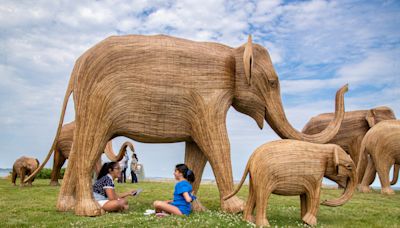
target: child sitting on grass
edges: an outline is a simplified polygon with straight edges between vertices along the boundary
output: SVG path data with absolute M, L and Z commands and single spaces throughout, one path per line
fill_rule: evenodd
M 174 192 L 174 196 L 173 200 L 161 201 L 154 201 L 153 205 L 157 213 L 156 215 L 161 217 L 168 214 L 181 215 L 189 215 L 192 210 L 191 206 L 191 202 L 197 198 L 192 194 L 192 187 L 191 183 L 193 183 L 195 179 L 195 176 L 192 170 L 191 170 L 184 164 L 177 164 L 174 173 L 175 178 L 178 182 L 176 183 Z

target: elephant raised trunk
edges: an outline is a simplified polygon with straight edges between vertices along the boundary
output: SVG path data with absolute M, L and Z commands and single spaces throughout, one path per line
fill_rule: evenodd
M 115 153 L 112 147 L 112 141 L 110 140 L 107 144 L 105 148 L 104 153 L 106 154 L 107 158 L 114 162 L 116 162 L 121 161 L 124 156 L 126 152 L 128 145 L 132 152 L 134 152 L 135 151 L 133 146 L 132 143 L 131 143 L 127 141 L 124 143 L 123 144 L 120 149 L 118 155 L 115 155 Z
M 343 193 L 340 197 L 336 199 L 326 200 L 321 203 L 323 205 L 334 207 L 343 205 L 344 204 L 351 199 L 352 195 L 353 195 L 358 183 L 357 180 L 356 170 L 354 169 L 352 169 L 349 175 L 348 182 L 347 180 L 346 188 Z
M 275 112 L 265 112 L 265 119 L 279 136 L 284 139 L 294 139 L 311 142 L 318 143 L 325 143 L 332 139 L 338 132 L 345 113 L 344 110 L 344 93 L 348 91 L 348 85 L 345 85 L 337 91 L 335 101 L 335 117 L 323 131 L 319 133 L 312 135 L 305 134 L 298 131 L 294 128 L 292 126 L 287 119 L 285 113 L 283 109 L 281 100 L 276 100 L 278 102 L 266 102 L 267 105 L 266 110 L 275 110 Z M 275 101 L 272 99 L 267 98 L 267 101 Z

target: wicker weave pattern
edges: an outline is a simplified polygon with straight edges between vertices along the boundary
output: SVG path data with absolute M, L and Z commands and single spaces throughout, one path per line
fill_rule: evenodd
M 394 194 L 393 190 L 390 186 L 389 175 L 390 167 L 394 164 L 400 165 L 400 120 L 386 120 L 388 121 L 383 121 L 377 124 L 369 130 L 363 139 L 361 145 L 359 162 L 357 168 L 358 177 L 363 179 L 359 187 L 360 190 L 364 192 L 369 191 L 369 183 L 368 176 L 364 174 L 367 166 L 368 155 L 370 155 L 379 177 L 381 184 L 381 194 Z
M 60 133 L 54 154 L 53 168 L 51 174 L 51 180 L 50 185 L 56 186 L 59 185 L 58 180 L 60 173 L 61 168 L 65 162 L 69 157 L 70 152 L 72 145 L 75 126 L 75 122 L 71 122 L 64 125 L 63 126 Z M 112 161 L 121 161 L 126 151 L 128 145 L 133 152 L 134 150 L 133 144 L 127 141 L 123 144 L 120 149 L 118 155 L 116 155 L 112 147 L 112 141 L 110 140 L 107 144 L 105 148 L 104 152 L 108 158 Z M 97 174 L 100 170 L 102 163 L 100 158 L 96 163 L 94 169 Z
M 291 126 L 285 115 L 280 96 L 279 80 L 266 49 L 259 45 L 251 43 L 251 37 L 246 44 L 238 48 L 233 48 L 217 43 L 191 41 L 162 35 L 150 36 L 128 35 L 130 36 L 113 36 L 102 41 L 84 53 L 76 62 L 64 100 L 59 126 L 61 128 L 69 96 L 73 93 L 76 116 L 76 125 L 70 159 L 58 199 L 57 207 L 61 212 L 74 209 L 77 215 L 93 216 L 102 214 L 99 206 L 93 199 L 90 182 L 91 169 L 109 140 L 117 136 L 125 136 L 141 142 L 158 143 L 187 142 L 186 160 L 189 167 L 193 167 L 197 179 L 201 181 L 202 171 L 207 160 L 211 164 L 220 193 L 222 211 L 237 212 L 243 209 L 243 202 L 236 197 L 223 201 L 222 197 L 233 190 L 233 185 L 229 141 L 226 128 L 226 113 L 231 106 L 255 119 L 261 128 L 265 119 L 278 134 L 283 137 L 323 143 L 330 140 L 337 132 L 344 115 L 344 93 L 348 90 L 346 85 L 336 93 L 335 118 L 323 132 L 315 135 L 302 134 Z M 199 182 L 195 182 L 194 193 L 198 190 Z M 60 132 L 58 131 L 52 149 Z
M 28 175 L 29 176 L 33 171 L 37 169 L 39 165 L 39 161 L 35 158 L 32 157 L 22 156 L 15 161 L 13 165 L 12 177 L 11 179 L 13 184 L 15 185 L 17 177 L 20 177 L 20 186 L 24 186 L 24 184 L 25 176 Z M 34 179 L 30 179 L 27 183 L 30 187 L 31 186 Z
M 351 198 L 357 183 L 355 180 L 356 176 L 354 163 L 346 152 L 338 146 L 333 144 L 317 144 L 293 140 L 278 140 L 263 145 L 256 149 L 249 159 L 240 184 L 236 190 L 227 197 L 230 197 L 238 192 L 248 173 L 250 177 L 249 195 L 244 212 L 244 220 L 253 221 L 253 210 L 256 209 L 256 217 L 255 221 L 258 226 L 269 226 L 269 223 L 265 216 L 268 203 L 268 199 L 271 193 L 290 196 L 296 195 L 300 195 L 301 205 L 301 217 L 303 221 L 310 225 L 316 225 L 317 220 L 316 218 L 319 206 L 320 192 L 323 177 L 331 178 L 337 176 L 349 178 L 349 182 L 345 191 L 341 197 L 337 199 L 324 201 L 323 204 L 330 206 L 339 206 L 345 203 Z

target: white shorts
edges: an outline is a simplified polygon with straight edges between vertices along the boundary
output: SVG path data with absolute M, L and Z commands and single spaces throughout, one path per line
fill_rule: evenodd
M 107 203 L 109 200 L 107 198 L 100 194 L 93 192 L 94 197 L 97 202 L 98 202 L 101 207 L 103 207 L 105 203 Z

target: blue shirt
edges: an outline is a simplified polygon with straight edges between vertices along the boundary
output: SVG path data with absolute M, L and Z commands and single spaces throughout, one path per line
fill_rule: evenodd
M 182 213 L 186 215 L 190 214 L 191 210 L 191 203 L 186 201 L 183 195 L 183 193 L 188 192 L 190 197 L 192 198 L 192 201 L 196 199 L 196 197 L 192 195 L 192 187 L 191 185 L 188 181 L 184 180 L 179 182 L 178 182 L 175 186 L 173 202 L 171 204 L 177 207 Z

